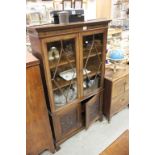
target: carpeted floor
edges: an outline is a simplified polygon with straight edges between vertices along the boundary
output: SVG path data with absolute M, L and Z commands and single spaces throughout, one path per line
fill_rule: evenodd
M 117 114 L 113 116 L 112 120 L 111 121 L 109 125 L 105 118 L 103 122 L 96 121 L 87 131 L 85 130 L 84 130 L 75 135 L 66 141 L 60 146 L 61 148 L 57 153 L 56 151 L 55 155 L 97 155 L 101 152 L 107 147 L 118 137 L 127 129 L 129 128 L 129 111 L 128 107 Z M 44 153 L 44 155 L 51 155 L 48 153 Z

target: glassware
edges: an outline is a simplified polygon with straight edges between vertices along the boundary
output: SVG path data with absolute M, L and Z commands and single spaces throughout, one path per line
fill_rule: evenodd
M 69 102 L 69 101 L 73 101 L 77 96 L 77 85 L 75 84 L 73 84 L 70 88 L 68 87 L 64 89 L 63 90 L 63 94 L 62 94 L 59 92 L 54 92 L 54 101 L 57 107 L 58 106 L 62 106 Z
M 59 57 L 59 52 L 56 47 L 51 47 L 49 53 L 48 51 L 49 57 L 50 62 L 52 60 L 60 58 Z
M 67 44 L 69 45 L 66 45 L 65 51 L 67 56 L 68 56 L 68 57 L 73 55 L 73 49 L 71 44 Z

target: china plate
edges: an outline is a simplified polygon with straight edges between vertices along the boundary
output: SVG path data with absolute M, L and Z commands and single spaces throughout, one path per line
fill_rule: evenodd
M 63 72 L 59 73 L 59 76 L 66 80 L 67 81 L 69 81 L 75 78 L 76 78 L 76 69 L 75 68 L 73 69 L 67 70 Z M 88 69 L 83 69 L 83 75 L 90 73 L 92 71 L 86 70 Z

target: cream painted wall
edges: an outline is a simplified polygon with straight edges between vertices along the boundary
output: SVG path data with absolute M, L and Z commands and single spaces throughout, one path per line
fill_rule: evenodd
M 84 9 L 85 13 L 85 20 L 97 19 L 96 18 L 96 0 L 88 0 L 87 2 L 87 6 L 85 10 Z

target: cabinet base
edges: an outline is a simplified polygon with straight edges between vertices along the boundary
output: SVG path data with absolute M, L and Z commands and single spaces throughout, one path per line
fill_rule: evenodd
M 82 127 L 80 128 L 65 138 L 57 142 L 56 142 L 55 146 L 56 144 L 56 150 L 59 151 L 61 149 L 60 144 L 61 144 L 65 141 L 71 137 L 84 129 L 86 127 Z

